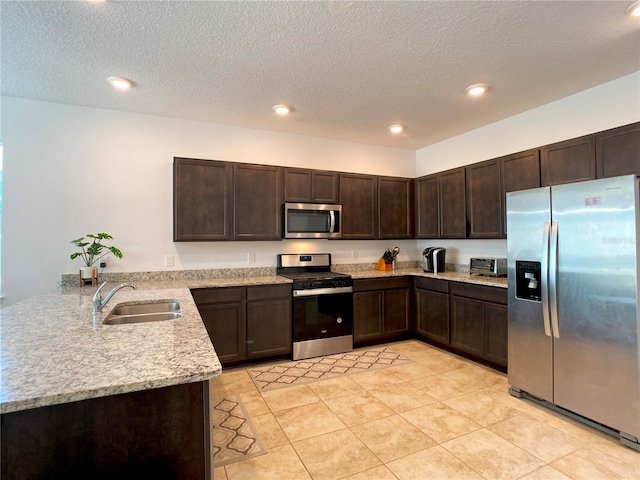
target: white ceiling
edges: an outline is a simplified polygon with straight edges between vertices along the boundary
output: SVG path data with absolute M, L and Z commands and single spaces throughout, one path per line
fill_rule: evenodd
M 58 1 L 1 1 L 1 95 L 174 117 L 413 149 L 422 147 L 640 70 L 640 20 L 623 15 L 632 1 L 365 1 L 234 1 L 109 1 L 105 3 Z M 110 75 L 134 79 L 138 86 L 127 94 L 117 93 L 105 82 Z M 488 96 L 478 100 L 466 97 L 465 88 L 472 83 L 489 83 L 492 88 Z M 277 103 L 290 104 L 296 111 L 287 118 L 276 117 L 270 108 Z M 408 126 L 407 133 L 395 138 L 385 128 L 394 122 Z

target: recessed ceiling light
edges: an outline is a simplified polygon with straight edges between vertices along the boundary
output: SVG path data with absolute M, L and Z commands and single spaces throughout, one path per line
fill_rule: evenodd
M 121 90 L 126 90 L 134 86 L 134 82 L 128 79 L 120 77 L 109 77 L 108 80 L 111 85 L 115 88 Z
M 483 95 L 488 89 L 488 85 L 484 84 L 475 84 L 466 88 L 466 92 L 470 95 L 475 97 Z
M 640 0 L 634 3 L 627 8 L 625 13 L 630 16 L 639 17 L 640 17 Z
M 406 128 L 402 125 L 398 124 L 395 124 L 388 126 L 388 129 L 391 133 L 396 135 L 402 133 L 405 129 Z
M 289 114 L 290 113 L 292 109 L 288 106 L 283 104 L 278 104 L 280 105 L 274 105 L 272 108 L 275 113 L 281 116 L 285 116 Z

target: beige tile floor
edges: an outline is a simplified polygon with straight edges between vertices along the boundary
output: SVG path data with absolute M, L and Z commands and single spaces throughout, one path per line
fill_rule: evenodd
M 393 350 L 413 359 L 415 363 L 262 393 L 258 392 L 244 368 L 225 370 L 213 383 L 214 399 L 233 394 L 240 396 L 269 453 L 214 470 L 215 480 L 298 479 L 330 480 L 337 479 L 363 480 L 410 479 L 524 479 L 528 480 L 581 479 L 640 479 L 640 454 L 620 445 L 617 440 L 589 427 L 543 408 L 527 400 L 515 399 L 508 394 L 508 383 L 505 375 L 417 341 L 406 341 L 387 345 Z

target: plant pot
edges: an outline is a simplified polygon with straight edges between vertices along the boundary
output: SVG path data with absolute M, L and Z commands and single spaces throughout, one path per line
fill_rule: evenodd
M 97 268 L 92 266 L 85 266 L 80 268 L 80 275 L 82 279 L 90 279 L 97 278 Z

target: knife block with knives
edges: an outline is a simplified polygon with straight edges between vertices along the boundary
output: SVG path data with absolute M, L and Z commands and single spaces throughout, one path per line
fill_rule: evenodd
M 384 253 L 382 257 L 378 260 L 375 266 L 375 270 L 389 271 L 393 270 L 394 265 L 393 265 L 397 255 L 399 252 L 399 248 L 396 246 L 393 250 L 387 249 Z

